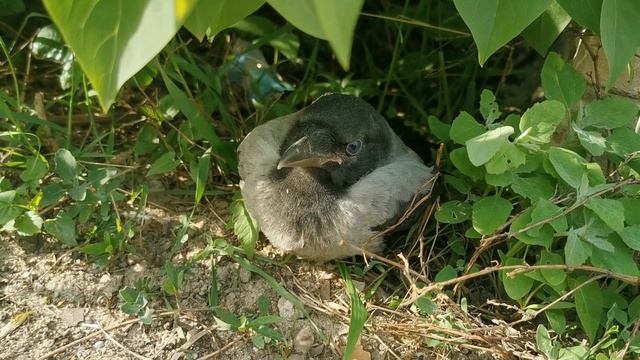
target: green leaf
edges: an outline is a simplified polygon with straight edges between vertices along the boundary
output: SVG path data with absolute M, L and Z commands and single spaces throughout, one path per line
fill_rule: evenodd
M 88 184 L 82 184 L 80 185 L 74 185 L 68 192 L 68 193 L 71 198 L 72 199 L 76 201 L 83 201 L 86 197 Z
M 518 35 L 550 6 L 552 0 L 541 0 L 533 2 L 522 0 L 454 0 L 455 5 L 462 18 L 471 31 L 478 50 L 478 58 L 480 65 L 484 64 L 488 57 L 509 41 Z
M 16 190 L 7 190 L 9 191 L 0 192 L 0 226 L 5 224 L 10 221 L 14 219 L 24 212 L 24 210 L 18 207 L 13 204 L 16 194 Z
M 615 249 L 608 239 L 597 234 L 593 234 L 585 231 L 584 233 L 580 234 L 580 238 L 584 240 L 585 242 L 589 243 L 593 246 L 592 248 L 593 252 L 599 249 L 606 252 L 613 253 Z
M 469 194 L 471 191 L 471 186 L 469 182 L 466 178 L 462 178 L 450 175 L 444 175 L 445 184 L 452 187 L 457 191 L 462 194 Z M 468 157 L 467 160 L 468 163 Z
M 596 340 L 596 333 L 599 327 L 602 314 L 603 305 L 604 301 L 602 295 L 602 291 L 596 282 L 592 282 L 577 289 L 574 294 L 577 314 L 583 329 L 586 333 L 592 343 Z M 588 280 L 584 276 L 576 281 L 573 287 L 575 289 L 582 283 Z
M 168 77 L 164 71 L 161 71 L 161 75 L 169 93 L 176 105 L 188 120 L 191 125 L 194 129 L 198 139 L 201 138 L 208 140 L 217 153 L 221 153 L 222 149 L 222 143 L 211 124 L 204 113 L 202 108 L 198 106 Z
M 567 239 L 564 250 L 566 264 L 572 266 L 578 266 L 584 264 L 588 257 L 592 255 L 592 250 L 591 245 L 582 241 L 578 235 L 578 231 L 571 228 L 568 233 Z
M 485 127 L 480 124 L 468 113 L 463 111 L 453 120 L 451 127 L 450 133 L 450 137 L 456 144 L 464 145 L 466 141 L 479 135 L 485 132 Z
M 599 156 L 603 154 L 606 148 L 606 141 L 604 137 L 598 132 L 592 131 L 587 131 L 580 129 L 574 122 L 572 125 L 573 130 L 575 131 L 582 146 L 594 156 Z
M 167 294 L 172 295 L 176 294 L 182 287 L 184 276 L 184 269 L 180 267 L 176 267 L 170 260 L 165 263 L 165 271 L 166 277 L 163 283 L 163 289 Z
M 360 298 L 359 294 L 352 281 L 346 267 L 343 263 L 339 263 L 339 270 L 343 279 L 344 279 L 346 289 L 351 301 L 351 313 L 347 337 L 347 341 L 343 356 L 344 359 L 351 359 L 354 351 L 359 340 L 368 316 L 365 305 Z
M 533 286 L 534 280 L 524 274 L 519 274 L 512 277 L 507 276 L 508 271 L 502 271 L 501 276 L 505 290 L 508 296 L 512 299 L 517 300 L 521 299 L 528 294 L 531 290 Z M 505 266 L 519 265 L 523 265 L 525 263 L 519 259 L 509 258 L 504 261 Z
M 328 40 L 338 60 L 344 69 L 348 69 L 354 32 L 356 25 L 364 0 L 343 1 L 339 0 L 312 0 L 308 1 L 286 0 L 268 0 L 269 4 L 288 21 L 301 30 L 315 37 Z
M 56 172 L 60 177 L 64 183 L 69 184 L 76 180 L 78 175 L 77 163 L 75 157 L 66 149 L 59 149 L 56 153 L 54 157 L 56 168 Z
M 279 51 L 288 59 L 297 61 L 298 54 L 300 43 L 297 33 L 291 32 L 286 32 L 278 31 L 281 27 L 263 16 L 255 15 L 251 15 L 232 26 L 237 29 L 268 40 L 270 45 Z M 279 34 L 274 37 L 274 32 Z
M 500 174 L 493 174 L 489 173 L 485 174 L 485 180 L 487 184 L 494 186 L 504 187 L 509 185 L 512 183 L 513 179 L 514 178 L 513 173 L 508 172 L 504 172 Z
M 628 128 L 619 128 L 612 131 L 614 132 L 606 140 L 611 151 L 620 156 L 624 157 L 632 153 L 640 150 L 640 134 L 636 133 L 632 130 Z
M 586 82 L 582 75 L 575 70 L 572 66 L 564 62 L 558 54 L 554 52 L 550 52 L 547 56 L 541 74 L 541 82 L 547 99 L 560 101 L 565 105 L 567 109 L 570 109 L 580 100 L 586 89 Z
M 175 153 L 176 152 L 172 151 L 167 152 L 157 159 L 154 162 L 151 166 L 146 176 L 148 177 L 153 175 L 162 174 L 174 170 L 180 163 L 180 161 L 175 159 Z
M 542 197 L 536 204 L 533 209 L 531 214 L 532 222 L 535 223 L 558 215 L 562 213 L 562 209 L 549 200 Z M 568 226 L 566 217 L 564 215 L 550 222 L 550 224 L 556 232 L 563 232 L 567 230 Z
M 550 248 L 553 238 L 554 232 L 550 225 L 544 225 L 537 229 L 537 233 L 529 234 L 530 230 L 526 232 L 519 232 L 532 223 L 531 213 L 533 209 L 529 208 L 515 218 L 510 227 L 509 232 L 511 234 L 517 239 L 523 243 L 529 245 L 535 245 L 542 246 L 546 248 Z
M 471 163 L 475 166 L 483 165 L 493 157 L 503 145 L 509 142 L 508 136 L 514 133 L 514 129 L 509 126 L 503 126 L 486 132 L 466 141 L 467 150 Z
M 62 34 L 66 42 L 75 54 L 79 63 L 95 89 L 103 109 L 105 113 L 114 101 L 120 87 L 155 57 L 174 36 L 196 3 L 196 0 L 183 0 L 178 2 L 145 0 L 137 1 L 113 1 L 109 0 L 75 1 L 45 0 L 44 4 L 51 18 Z
M 450 134 L 451 125 L 444 123 L 434 116 L 430 115 L 427 119 L 428 125 L 431 132 L 440 140 L 445 142 L 450 140 L 449 132 Z
M 502 174 L 510 170 L 514 170 L 526 163 L 526 154 L 514 144 L 510 142 L 506 142 L 500 149 L 485 165 L 486 170 L 488 174 Z
M 458 274 L 455 268 L 450 265 L 447 265 L 438 272 L 434 278 L 435 283 L 436 282 L 441 282 L 449 280 L 456 278 Z
M 540 55 L 544 56 L 549 48 L 554 42 L 559 35 L 572 19 L 556 1 L 552 1 L 549 7 L 532 23 L 522 32 L 522 35 Z
M 260 8 L 265 2 L 265 0 L 247 0 L 243 1 L 223 0 L 218 0 L 214 1 L 198 1 L 190 15 L 185 22 L 184 26 L 202 42 L 205 35 L 211 40 L 221 31 L 233 25 L 251 14 Z
M 238 192 L 234 197 L 231 208 L 231 221 L 234 233 L 242 243 L 242 246 L 248 258 L 252 258 L 255 251 L 256 244 L 259 236 L 259 230 L 258 225 L 255 220 L 246 208 L 242 199 Z
M 38 214 L 33 211 L 27 211 L 15 219 L 14 227 L 17 231 L 19 235 L 24 236 L 31 236 L 39 233 L 43 224 L 43 220 Z
M 561 102 L 554 100 L 548 100 L 535 104 L 522 115 L 519 126 L 521 133 L 527 133 L 527 137 L 532 140 L 539 143 L 548 143 L 556 128 L 562 121 L 565 117 L 566 113 L 565 107 Z
M 624 205 L 619 201 L 611 199 L 605 199 L 597 197 L 598 198 L 590 198 L 585 204 L 585 206 L 593 211 L 610 227 L 617 232 L 623 231 L 624 225 Z
M 428 294 L 421 296 L 415 300 L 414 305 L 422 312 L 426 314 L 434 314 L 437 309 L 438 311 L 438 305 L 431 299 L 429 294 Z M 453 269 L 450 265 L 446 265 L 451 268 Z M 434 280 L 437 281 L 439 280 Z
M 565 311 L 560 309 L 550 309 L 544 312 L 546 316 L 550 326 L 558 335 L 563 335 L 566 330 L 566 322 Z
M 144 155 L 150 153 L 154 150 L 159 147 L 159 140 L 158 136 L 154 127 L 148 124 L 144 124 L 138 134 L 136 138 L 136 142 L 134 146 L 134 153 L 138 156 Z
M 209 174 L 209 170 L 211 161 L 211 148 L 208 148 L 202 156 L 199 157 L 196 170 L 192 172 L 192 177 L 196 183 L 195 203 L 199 203 L 203 195 L 206 188 L 206 185 Z
M 600 32 L 600 17 L 603 0 L 582 0 L 578 1 L 574 0 L 556 0 L 571 17 L 576 22 L 587 29 L 592 31 L 598 35 Z
M 481 93 L 480 100 L 480 111 L 487 124 L 488 125 L 492 124 L 495 120 L 499 119 L 501 115 L 495 96 L 491 91 L 487 89 L 483 89 Z
M 626 223 L 630 225 L 640 225 L 640 211 L 637 210 L 640 209 L 640 199 L 636 198 L 623 198 L 619 200 L 623 205 L 625 211 L 624 215 Z
M 469 204 L 455 200 L 444 202 L 434 215 L 437 221 L 441 223 L 445 223 L 454 224 L 461 223 L 467 220 L 471 217 L 471 207 Z
M 638 268 L 638 263 L 634 255 L 634 251 L 625 245 L 618 235 L 614 233 L 607 238 L 607 239 L 613 248 L 612 252 L 599 249 L 594 247 L 591 255 L 590 262 L 594 266 L 631 276 L 640 276 L 640 271 Z
M 514 176 L 511 187 L 514 192 L 529 199 L 533 202 L 535 202 L 540 198 L 547 199 L 554 195 L 555 190 L 550 181 L 541 176 L 526 177 Z
M 20 174 L 20 179 L 26 182 L 34 181 L 42 179 L 47 173 L 49 169 L 49 165 L 45 158 L 40 153 L 35 156 L 30 156 L 26 158 L 25 164 L 25 168 Z
M 553 352 L 554 346 L 551 340 L 548 330 L 541 324 L 539 324 L 536 331 L 536 343 L 538 350 L 548 356 Z
M 481 180 L 484 176 L 484 168 L 475 166 L 470 162 L 467 150 L 465 147 L 454 149 L 449 155 L 450 159 L 454 166 L 463 174 L 475 180 Z
M 636 120 L 638 112 L 638 106 L 633 102 L 629 100 L 620 98 L 607 98 L 600 100 L 596 100 L 586 105 L 584 111 L 584 115 L 581 121 L 581 127 L 585 128 L 589 126 L 600 128 L 612 129 L 629 125 Z
M 60 211 L 54 219 L 50 219 L 44 222 L 44 230 L 48 233 L 52 235 L 66 245 L 73 246 L 77 245 L 76 237 L 76 233 L 75 222 L 65 211 Z
M 540 269 L 540 272 L 548 284 L 552 286 L 557 286 L 561 284 L 565 281 L 566 277 L 566 272 L 561 269 Z M 546 265 L 565 264 L 562 256 L 558 254 L 550 252 L 546 250 L 542 250 L 538 264 L 542 265 Z
M 475 230 L 484 235 L 488 235 L 492 233 L 505 223 L 512 211 L 512 204 L 507 200 L 497 195 L 484 198 L 478 201 L 473 205 L 472 220 L 473 226 Z
M 80 67 L 75 60 L 74 54 L 65 43 L 61 35 L 52 23 L 40 29 L 32 43 L 32 53 L 36 58 L 52 60 L 61 64 L 61 69 L 58 74 L 58 78 L 61 89 L 65 90 L 69 89 L 72 85 L 77 85 L 82 77 Z
M 315 4 L 311 1 L 285 0 L 267 0 L 267 3 L 272 7 L 284 18 L 290 23 L 300 30 L 314 37 L 322 39 L 328 39 L 316 13 Z
M 567 149 L 555 147 L 551 147 L 549 150 L 549 159 L 555 170 L 562 180 L 563 180 L 568 184 L 575 189 L 579 188 L 581 184 L 582 178 L 586 171 L 584 164 L 587 162 L 579 155 L 572 151 Z
M 608 61 L 609 69 L 607 87 L 611 87 L 617 81 L 640 46 L 640 31 L 638 20 L 640 17 L 640 4 L 635 0 L 604 0 L 602 6 L 600 21 L 600 25 L 602 45 Z

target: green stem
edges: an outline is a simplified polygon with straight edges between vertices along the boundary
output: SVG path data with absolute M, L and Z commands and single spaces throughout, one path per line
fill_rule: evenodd
M 18 81 L 14 66 L 13 65 L 10 54 L 2 37 L 0 37 L 0 46 L 6 59 L 7 59 L 7 63 L 11 73 L 13 81 L 16 100 L 17 111 L 20 111 L 21 107 L 20 94 Z

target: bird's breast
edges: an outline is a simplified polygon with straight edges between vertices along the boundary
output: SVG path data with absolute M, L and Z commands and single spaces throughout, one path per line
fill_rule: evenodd
M 341 211 L 338 199 L 341 194 L 325 182 L 331 179 L 320 171 L 298 168 L 276 170 L 269 176 L 257 182 L 252 189 L 247 189 L 246 184 L 243 190 L 249 209 L 257 220 L 262 230 L 272 243 L 278 247 L 291 251 L 303 248 L 311 248 L 325 246 L 333 242 L 338 243 L 342 233 L 340 226 Z

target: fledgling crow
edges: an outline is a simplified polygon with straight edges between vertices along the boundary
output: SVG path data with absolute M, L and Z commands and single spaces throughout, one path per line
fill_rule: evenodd
M 308 259 L 323 261 L 360 254 L 358 246 L 374 252 L 382 249 L 382 237 L 371 238 L 379 232 L 381 226 L 401 216 L 416 193 L 421 194 L 429 190 L 424 186 L 432 176 L 432 171 L 391 129 L 385 119 L 366 102 L 356 97 L 337 94 L 328 94 L 320 97 L 309 106 L 295 113 L 269 121 L 251 131 L 239 146 L 239 171 L 242 179 L 241 188 L 246 207 L 256 220 L 262 231 L 274 246 Z

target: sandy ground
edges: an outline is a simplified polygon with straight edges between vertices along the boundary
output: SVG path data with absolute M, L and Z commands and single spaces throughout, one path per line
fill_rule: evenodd
M 284 335 L 285 341 L 272 341 L 259 349 L 251 339 L 252 331 L 239 332 L 226 329 L 225 324 L 217 321 L 207 307 L 211 270 L 211 260 L 200 261 L 185 274 L 184 283 L 179 295 L 179 311 L 168 312 L 169 304 L 175 304 L 174 299 L 165 298 L 160 289 L 163 279 L 163 257 L 173 241 L 171 230 L 178 218 L 159 213 L 149 215 L 155 220 L 146 222 L 141 241 L 146 241 L 138 254 L 128 253 L 102 268 L 83 255 L 41 238 L 20 239 L 4 236 L 0 239 L 0 328 L 20 316 L 28 314 L 25 322 L 0 339 L 0 359 L 202 359 L 340 359 L 345 345 L 349 320 L 349 299 L 334 263 L 314 264 L 295 259 L 282 266 L 256 263 L 305 304 L 306 315 L 275 291 L 262 277 L 242 268 L 228 258 L 220 257 L 216 266 L 220 305 L 235 314 L 251 316 L 258 313 L 258 299 L 262 296 L 268 300 L 269 313 L 284 318 L 275 328 Z M 414 327 L 426 326 L 419 317 L 396 314 L 369 308 L 369 318 L 355 359 L 494 359 L 488 353 L 464 347 L 428 348 L 421 336 L 404 336 Z M 151 285 L 150 304 L 155 313 L 152 325 L 146 326 L 121 311 L 118 291 L 145 276 Z M 203 216 L 207 221 L 197 222 L 192 239 L 174 259 L 176 263 L 184 262 L 205 246 L 204 234 L 228 235 L 228 230 L 220 219 L 212 222 L 210 216 Z M 274 250 L 268 246 L 260 251 L 272 258 Z

